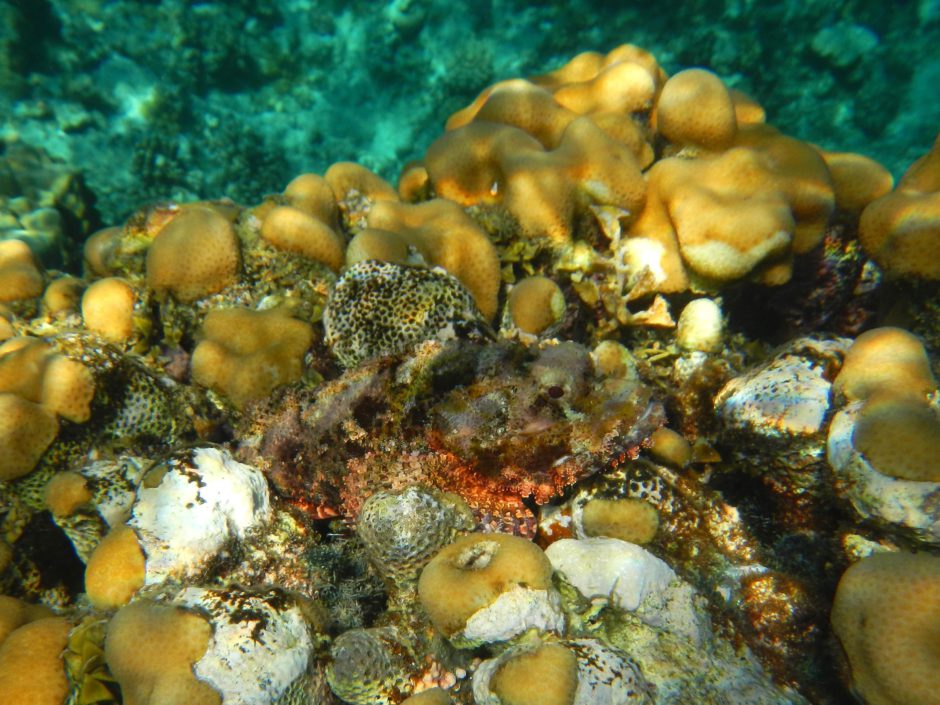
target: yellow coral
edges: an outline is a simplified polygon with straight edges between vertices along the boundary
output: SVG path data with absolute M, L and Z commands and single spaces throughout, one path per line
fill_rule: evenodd
M 461 631 L 472 616 L 515 586 L 525 586 L 534 590 L 548 590 L 551 586 L 552 567 L 548 559 L 538 547 L 523 538 L 504 534 L 472 534 L 460 538 L 437 553 L 422 571 L 418 587 L 420 600 L 435 627 L 443 634 L 449 637 Z
M 137 297 L 133 287 L 125 280 L 114 277 L 107 277 L 94 282 L 85 292 L 81 300 L 81 311 L 86 328 L 113 343 L 125 343 L 134 336 L 134 310 Z
M 0 394 L 0 480 L 8 481 L 26 475 L 31 471 L 57 435 L 58 425 L 55 415 L 39 405 L 14 394 L 4 392 Z
M 869 397 L 859 412 L 853 435 L 853 445 L 879 473 L 900 479 L 940 483 L 940 419 L 936 410 L 924 400 L 905 395 L 898 395 L 892 390 L 885 390 Z
M 46 485 L 44 492 L 44 502 L 46 506 L 54 516 L 59 517 L 71 516 L 77 509 L 91 501 L 92 494 L 84 477 L 77 472 L 67 471 L 56 474 Z
M 65 665 L 61 655 L 67 643 L 70 626 L 68 620 L 62 617 L 46 617 L 21 626 L 10 634 L 0 647 L 0 699 L 3 703 L 30 705 L 62 705 L 69 693 L 69 684 L 66 674 Z
M 194 381 L 222 394 L 238 408 L 242 408 L 249 401 L 266 397 L 275 387 L 300 380 L 303 369 L 303 358 L 312 341 L 312 329 L 308 324 L 293 318 L 279 310 L 257 311 L 240 308 L 213 310 L 203 323 L 200 335 L 202 339 L 194 350 L 192 358 L 192 374 Z
M 77 310 L 85 285 L 83 281 L 75 277 L 66 275 L 57 278 L 46 287 L 42 299 L 42 310 L 44 314 L 54 317 L 64 316 Z
M 171 295 L 181 302 L 188 303 L 220 291 L 236 281 L 240 265 L 239 243 L 230 220 L 214 209 L 206 207 L 192 207 L 182 211 L 157 233 L 146 255 L 146 277 L 148 286 L 161 298 Z
M 280 250 L 300 254 L 309 259 L 322 263 L 337 272 L 342 265 L 344 257 L 344 244 L 342 238 L 329 225 L 303 210 L 290 206 L 279 206 L 274 208 L 265 216 L 261 228 L 261 237 L 274 247 Z
M 144 601 L 137 601 L 120 609 L 111 620 L 108 626 L 105 644 L 105 656 L 109 669 L 120 685 L 125 705 L 221 705 L 221 696 L 207 684 L 197 679 L 192 669 L 208 648 L 212 634 L 211 625 L 202 616 L 167 605 L 161 605 Z
M 861 334 L 848 349 L 841 369 L 833 382 L 833 391 L 851 401 L 867 399 L 876 392 L 889 392 L 895 395 L 909 395 L 922 399 L 937 387 L 937 381 L 933 374 L 926 351 L 918 338 L 904 329 L 892 327 L 880 327 Z
M 581 522 L 586 536 L 604 536 L 638 544 L 646 544 L 653 540 L 659 528 L 659 515 L 657 509 L 651 504 L 643 500 L 630 498 L 618 499 L 592 498 L 583 506 Z
M 667 276 L 658 286 L 659 291 L 680 291 L 687 285 L 680 264 L 675 261 L 677 249 L 688 268 L 706 281 L 725 282 L 741 278 L 788 256 L 794 230 L 794 221 L 776 178 L 759 155 L 751 149 L 733 148 L 714 158 L 690 160 L 668 158 L 655 163 L 649 174 L 649 194 L 646 207 L 629 231 L 630 236 L 649 238 L 663 246 L 662 267 Z
M 339 227 L 339 209 L 332 188 L 325 178 L 319 175 L 307 172 L 296 177 L 284 188 L 284 196 L 288 199 L 289 204 L 303 211 L 331 228 L 335 229 Z
M 130 527 L 122 524 L 113 528 L 93 551 L 87 563 L 85 574 L 85 590 L 91 604 L 100 609 L 112 609 L 125 605 L 144 584 L 145 578 L 145 557 L 135 533 Z
M 28 245 L 21 241 L 13 239 L 0 242 L 0 302 L 11 302 L 35 298 L 41 295 L 43 290 L 43 278 L 33 254 Z
M 850 666 L 853 687 L 868 705 L 937 705 L 940 701 L 940 654 L 937 649 L 937 633 L 940 626 L 940 557 L 928 554 L 878 553 L 855 563 L 843 574 L 837 589 L 831 615 L 833 630 L 841 643 Z
M 863 155 L 847 152 L 836 152 L 820 151 L 831 176 L 837 205 L 840 210 L 858 217 L 869 203 L 889 193 L 893 188 L 894 180 L 890 172 L 878 162 Z
M 694 68 L 679 72 L 667 80 L 657 101 L 654 117 L 654 125 L 657 131 L 671 142 L 680 146 L 693 146 L 708 150 L 723 150 L 731 146 L 736 136 L 737 126 L 734 103 L 731 94 L 721 79 L 713 72 L 703 69 Z
M 560 287 L 552 280 L 543 276 L 534 276 L 523 279 L 513 286 L 508 299 L 508 305 L 510 316 L 514 324 L 522 331 L 529 334 L 538 335 L 547 328 L 561 320 L 565 311 L 565 301 Z
M 490 681 L 489 690 L 497 696 L 501 705 L 572 705 L 578 686 L 578 662 L 574 653 L 563 645 L 556 643 L 541 643 L 537 648 L 520 652 L 509 658 L 497 668 Z
M 871 202 L 862 213 L 859 228 L 859 239 L 866 252 L 891 277 L 911 276 L 931 280 L 940 280 L 940 137 L 939 135 L 930 152 L 912 165 L 902 178 L 895 190 Z

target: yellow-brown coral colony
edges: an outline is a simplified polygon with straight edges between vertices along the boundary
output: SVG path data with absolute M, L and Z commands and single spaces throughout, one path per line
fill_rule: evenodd
M 251 705 L 451 703 L 463 705 L 735 703 L 835 705 L 855 693 L 868 705 L 935 705 L 939 702 L 940 400 L 937 386 L 940 295 L 940 140 L 898 180 L 870 158 L 804 143 L 769 124 L 763 107 L 704 67 L 667 75 L 651 53 L 627 43 L 607 53 L 586 52 L 548 74 L 498 81 L 448 118 L 444 131 L 393 185 L 354 161 L 298 176 L 258 204 L 154 202 L 85 240 L 82 278 L 43 268 L 25 241 L 0 243 L 0 703 L 93 705 Z

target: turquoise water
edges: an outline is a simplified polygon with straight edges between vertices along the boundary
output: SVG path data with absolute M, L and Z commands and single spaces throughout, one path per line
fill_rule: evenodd
M 579 1 L 531 4 L 510 0 L 443 2 L 400 0 L 390 3 L 283 0 L 272 2 L 112 2 L 100 0 L 8 0 L 0 4 L 0 136 L 34 143 L 84 170 L 105 223 L 120 222 L 141 200 L 227 196 L 246 203 L 282 188 L 297 172 L 324 170 L 331 162 L 354 159 L 394 181 L 402 164 L 419 156 L 440 132 L 445 117 L 495 80 L 544 72 L 587 50 L 607 51 L 626 41 L 651 50 L 669 73 L 690 66 L 707 66 L 731 84 L 752 94 L 766 107 L 770 121 L 788 133 L 832 149 L 858 151 L 878 159 L 897 175 L 929 147 L 940 124 L 940 53 L 940 2 L 821 1 L 777 3 L 694 1 L 668 3 Z

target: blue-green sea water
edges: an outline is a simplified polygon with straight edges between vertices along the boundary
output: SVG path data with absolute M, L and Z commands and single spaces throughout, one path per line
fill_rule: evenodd
M 531 4 L 517 0 L 395 0 L 391 3 L 327 0 L 197 2 L 184 0 L 3 0 L 0 4 L 0 140 L 18 139 L 41 147 L 85 172 L 104 224 L 118 223 L 141 201 L 165 198 L 229 197 L 246 203 L 280 189 L 297 173 L 322 170 L 337 160 L 356 160 L 393 181 L 406 161 L 421 157 L 449 114 L 496 80 L 545 72 L 585 50 L 606 51 L 628 41 L 652 51 L 669 74 L 691 65 L 711 68 L 730 85 L 752 94 L 767 108 L 768 120 L 787 133 L 831 149 L 857 151 L 879 160 L 897 175 L 930 146 L 940 126 L 940 1 L 794 0 L 783 2 L 688 0 L 666 3 L 581 0 Z

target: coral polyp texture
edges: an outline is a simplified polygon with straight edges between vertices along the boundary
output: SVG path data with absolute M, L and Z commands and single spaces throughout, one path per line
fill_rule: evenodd
M 72 174 L 53 189 L 54 203 L 70 203 L 85 240 L 81 276 L 56 270 L 53 244 L 65 237 L 42 213 L 49 165 L 38 152 L 10 150 L 0 181 L 22 191 L 0 259 L 0 702 L 47 705 L 399 705 L 409 703 L 468 705 L 807 705 L 937 705 L 940 531 L 940 289 L 936 284 L 939 141 L 894 185 L 889 171 L 863 154 L 831 151 L 793 137 L 760 103 L 706 67 L 668 74 L 651 52 L 626 43 L 606 53 L 583 52 L 548 73 L 473 85 L 478 97 L 448 117 L 443 133 L 430 135 L 395 185 L 352 160 L 268 184 L 261 200 L 150 198 L 122 222 L 94 231 L 79 219 L 81 182 Z M 418 36 L 421 6 L 399 1 L 384 14 L 393 31 Z

